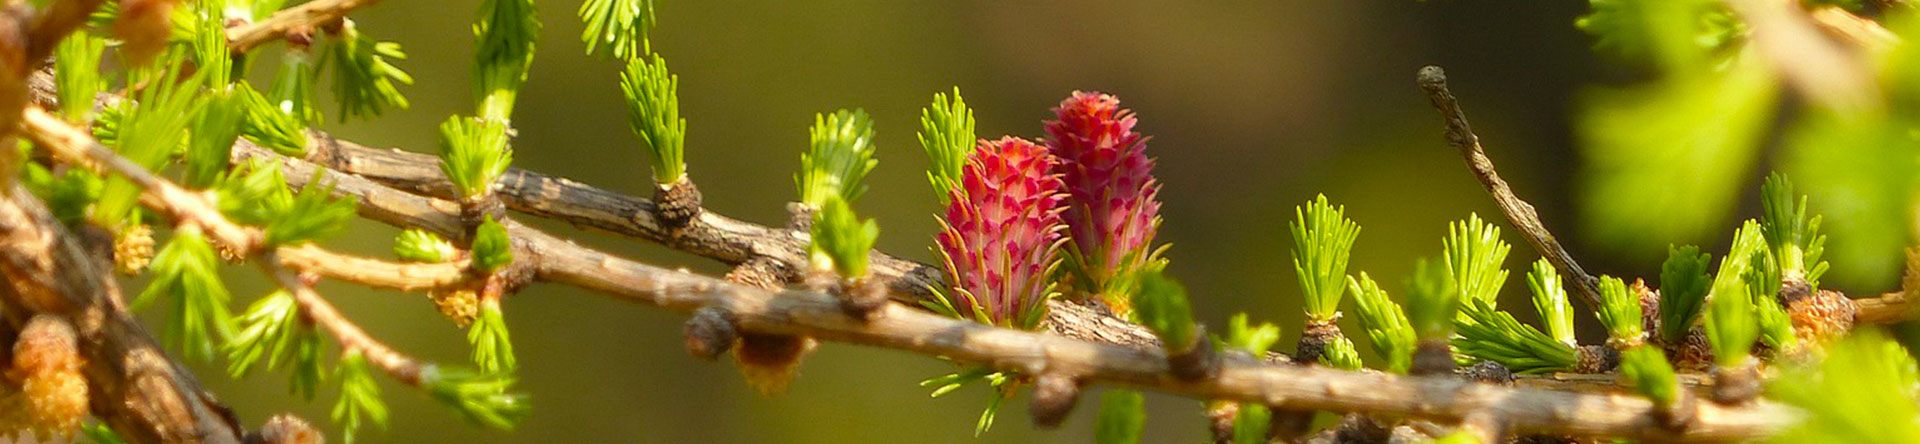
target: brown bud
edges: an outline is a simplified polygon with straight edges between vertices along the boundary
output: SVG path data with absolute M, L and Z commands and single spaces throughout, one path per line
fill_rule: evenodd
M 1190 382 L 1208 379 L 1217 376 L 1222 365 L 1222 359 L 1220 354 L 1215 352 L 1211 341 L 1206 339 L 1204 326 L 1196 326 L 1194 334 L 1196 344 L 1184 353 L 1174 354 L 1168 357 L 1169 369 L 1173 376 L 1181 380 Z
M 1795 334 L 1802 340 L 1816 344 L 1828 342 L 1843 336 L 1853 328 L 1858 308 L 1853 301 L 1845 296 L 1831 290 L 1822 290 L 1795 300 L 1787 305 Z
M 772 290 L 778 289 L 785 285 L 790 274 L 783 263 L 766 256 L 757 256 L 751 258 L 732 269 L 725 277 L 728 281 L 763 289 Z
M 1075 407 L 1080 391 L 1079 383 L 1073 377 L 1055 373 L 1046 373 L 1037 378 L 1031 397 L 1030 410 L 1035 425 L 1044 429 L 1057 428 Z
M 280 414 L 269 419 L 254 437 L 250 437 L 249 442 L 263 444 L 325 444 L 324 436 L 308 422 L 291 414 Z
M 685 325 L 684 330 L 688 352 L 696 357 L 711 361 L 730 350 L 739 337 L 732 313 L 722 308 L 708 306 L 696 310 Z
M 805 355 L 816 347 L 817 342 L 811 337 L 741 332 L 739 345 L 734 354 L 737 363 L 748 384 L 764 395 L 770 396 L 782 393 L 796 375 L 798 367 Z
M 175 0 L 121 0 L 120 5 L 120 14 L 114 25 L 114 36 L 122 41 L 122 51 L 130 60 L 132 66 L 142 66 L 148 64 L 168 43 L 172 30 L 171 17 Z
M 1317 412 L 1309 410 L 1290 410 L 1269 406 L 1270 413 L 1267 438 L 1269 442 L 1296 442 L 1312 430 L 1313 421 Z
M 1711 374 L 1713 378 L 1712 396 L 1714 401 L 1721 404 L 1738 404 L 1747 402 L 1758 397 L 1761 392 L 1761 387 L 1757 367 L 1750 363 L 1736 368 L 1720 367 L 1714 367 Z
M 1234 435 L 1233 426 L 1237 419 L 1239 411 L 1239 404 L 1235 402 L 1222 400 L 1208 401 L 1205 414 L 1208 419 L 1214 443 L 1232 443 Z
M 1501 364 L 1491 361 L 1482 361 L 1457 371 L 1462 378 L 1473 381 L 1501 385 L 1511 385 L 1515 380 L 1513 372 Z
M 890 299 L 889 290 L 880 279 L 869 277 L 852 281 L 840 286 L 837 295 L 845 312 L 851 316 L 870 322 L 879 318 Z
M 21 331 L 14 345 L 13 365 L 10 372 L 20 383 L 20 399 L 24 401 L 26 413 L 25 418 L 33 431 L 44 436 L 68 437 L 77 431 L 88 410 L 88 383 L 80 371 L 83 361 L 79 354 L 76 335 L 71 325 L 61 318 L 53 315 L 40 315 L 33 318 Z
M 1637 279 L 1629 286 L 1629 290 L 1637 296 L 1642 314 L 1643 331 L 1656 336 L 1660 329 L 1660 316 L 1659 303 L 1660 295 L 1658 291 L 1648 287 L 1643 279 Z
M 1702 372 L 1707 371 L 1713 366 L 1713 360 L 1710 341 L 1706 338 L 1703 328 L 1695 327 L 1689 331 L 1684 340 L 1677 344 L 1665 344 L 1665 351 L 1669 360 L 1673 365 L 1676 371 L 1687 372 Z
M 124 274 L 131 275 L 137 274 L 146 269 L 155 254 L 155 241 L 151 227 L 145 224 L 130 225 L 119 233 L 114 240 L 114 257 L 117 270 Z
M 688 178 L 682 177 L 679 181 L 669 184 L 655 184 L 654 200 L 655 208 L 654 215 L 662 226 L 669 229 L 683 228 L 701 212 L 702 198 L 700 191 Z
M 1425 339 L 1418 341 L 1412 359 L 1409 370 L 1409 374 L 1416 375 L 1439 375 L 1452 374 L 1455 368 L 1455 364 L 1449 344 L 1445 338 Z
M 1371 443 L 1386 442 L 1391 438 L 1392 432 L 1379 421 L 1363 414 L 1349 414 L 1344 416 L 1336 427 L 1337 442 L 1345 443 L 1350 442 Z
M 1656 416 L 1662 421 L 1662 425 L 1671 430 L 1683 430 L 1691 425 L 1697 417 L 1698 405 L 1698 399 L 1691 390 L 1682 389 L 1676 392 L 1677 397 L 1672 404 L 1655 411 Z
M 1295 362 L 1311 365 L 1319 363 L 1320 359 L 1324 354 L 1327 344 L 1336 341 L 1341 335 L 1337 322 L 1340 317 L 1337 312 L 1333 319 L 1324 321 L 1310 319 L 1306 320 L 1301 336 L 1298 340 L 1296 353 L 1294 357 Z
M 1597 374 L 1611 371 L 1620 364 L 1620 353 L 1616 349 L 1600 345 L 1586 345 L 1577 348 L 1576 357 L 1575 372 L 1587 374 Z

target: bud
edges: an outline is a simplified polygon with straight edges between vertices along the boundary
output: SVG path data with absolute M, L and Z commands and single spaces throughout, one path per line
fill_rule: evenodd
M 479 313 L 479 301 L 477 293 L 471 288 L 456 288 L 454 289 L 440 289 L 429 291 L 428 296 L 434 303 L 441 313 L 461 328 L 465 328 L 475 321 Z
M 795 376 L 802 359 L 817 346 L 817 341 L 809 337 L 752 333 L 741 333 L 739 345 L 734 354 L 737 363 L 748 384 L 763 395 L 772 396 L 783 392 Z
M 700 214 L 702 202 L 702 194 L 694 184 L 683 175 L 679 180 L 668 184 L 655 184 L 654 196 L 655 214 L 662 226 L 670 230 L 684 227 Z
M 151 227 L 145 224 L 137 224 L 129 226 L 120 232 L 114 241 L 114 256 L 116 267 L 123 274 L 134 275 L 139 273 L 147 268 L 155 254 L 155 241 Z
M 732 314 L 724 309 L 710 306 L 697 309 L 685 325 L 684 332 L 689 353 L 699 358 L 711 361 L 730 350 L 739 337 Z
M 1030 412 L 1037 427 L 1048 429 L 1057 428 L 1071 412 L 1075 406 L 1080 392 L 1079 383 L 1072 377 L 1055 373 L 1045 373 L 1038 377 L 1032 394 Z
M 1857 308 L 1854 302 L 1845 296 L 1830 290 L 1821 290 L 1794 300 L 1787 306 L 1792 322 L 1794 332 L 1801 340 L 1816 344 L 1826 343 L 1843 336 L 1853 329 Z
M 12 367 L 8 373 L 19 382 L 20 400 L 24 401 L 26 425 L 40 436 L 71 437 L 79 428 L 88 411 L 88 384 L 81 372 L 83 361 L 79 354 L 76 335 L 71 325 L 61 318 L 51 315 L 40 315 L 33 318 L 21 331 L 14 345 Z
M 308 422 L 291 414 L 280 414 L 269 419 L 258 433 L 258 442 L 262 444 L 325 444 L 324 436 Z

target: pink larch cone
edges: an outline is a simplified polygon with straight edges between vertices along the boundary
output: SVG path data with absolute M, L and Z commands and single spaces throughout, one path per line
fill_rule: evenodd
M 1150 175 L 1155 161 L 1144 154 L 1146 138 L 1132 130 L 1137 121 L 1132 111 L 1120 108 L 1119 100 L 1108 94 L 1076 91 L 1053 110 L 1057 119 L 1046 122 L 1049 148 L 1061 161 L 1059 168 L 1069 196 L 1063 217 L 1072 240 L 1065 255 L 1075 298 L 1098 297 L 1122 317 L 1131 312 L 1128 302 L 1133 276 L 1160 261 L 1152 245 L 1159 223 L 1158 182 Z
M 1061 179 L 1052 172 L 1058 161 L 1043 147 L 1021 138 L 1006 137 L 996 141 L 982 140 L 962 170 L 960 189 L 953 189 L 938 241 L 953 288 L 944 296 L 958 315 L 1000 325 L 1029 329 L 1036 327 L 1044 313 L 1046 300 L 1053 292 L 1050 276 L 1061 242 L 1060 202 L 1064 198 Z

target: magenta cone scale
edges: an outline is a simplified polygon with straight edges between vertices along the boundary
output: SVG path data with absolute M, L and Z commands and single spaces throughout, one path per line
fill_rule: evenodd
M 1147 139 L 1133 129 L 1137 122 L 1132 110 L 1122 109 L 1118 98 L 1099 92 L 1075 92 L 1053 110 L 1057 119 L 1046 122 L 1049 149 L 1060 159 L 1059 171 L 1069 195 L 1063 216 L 1071 240 L 1066 257 L 1076 298 L 1097 295 L 1120 315 L 1130 311 L 1126 306 L 1133 276 L 1160 261 L 1152 245 L 1159 223 L 1158 182 L 1150 175 L 1155 161 L 1144 154 Z
M 963 166 L 959 187 L 952 190 L 938 242 L 953 287 L 945 296 L 948 307 L 956 315 L 998 325 L 1029 329 L 1036 327 L 1043 316 L 1046 300 L 1053 292 L 1050 276 L 1062 239 L 1060 217 L 1063 183 L 1053 171 L 1058 162 L 1044 147 L 1020 138 L 1006 137 L 996 141 L 982 140 Z

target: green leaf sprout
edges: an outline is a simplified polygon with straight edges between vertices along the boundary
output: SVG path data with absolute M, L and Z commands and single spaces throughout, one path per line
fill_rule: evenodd
M 492 272 L 511 263 L 514 257 L 508 233 L 503 225 L 493 220 L 492 215 L 484 216 L 482 223 L 475 230 L 474 240 L 472 241 L 473 265 L 476 269 L 485 272 Z
M 1755 256 L 1764 253 L 1765 245 L 1757 222 L 1749 220 L 1738 232 L 1729 253 L 1723 259 L 1712 286 L 1705 318 L 1705 329 L 1718 365 L 1729 367 L 1741 365 L 1746 359 L 1759 333 L 1753 305 L 1748 290 L 1745 274 Z
M 107 84 L 100 72 L 101 59 L 107 44 L 106 39 L 84 32 L 76 32 L 62 40 L 55 50 L 54 62 L 55 83 L 62 117 L 73 122 L 85 122 L 90 118 L 97 95 L 105 90 Z
M 467 338 L 472 348 L 471 359 L 482 371 L 490 374 L 511 372 L 516 368 L 517 364 L 510 339 L 510 335 L 497 299 L 487 299 L 482 302 L 478 315 L 468 329 Z
M 686 168 L 684 161 L 684 138 L 687 120 L 681 118 L 677 98 L 677 77 L 669 72 L 664 59 L 657 55 L 651 55 L 651 63 L 644 56 L 629 59 L 622 77 L 622 90 L 625 95 L 631 131 L 647 146 L 643 153 L 652 169 L 654 181 L 662 185 L 678 182 L 684 177 Z
M 1773 259 L 1778 266 L 1781 277 L 1792 280 L 1803 280 L 1817 290 L 1819 278 L 1829 269 L 1829 264 L 1821 260 L 1826 237 L 1818 232 L 1823 217 L 1816 215 L 1808 218 L 1807 196 L 1800 196 L 1796 203 L 1793 183 L 1782 174 L 1776 173 L 1768 177 L 1762 187 L 1763 217 L 1761 221 L 1762 231 L 1769 245 Z
M 294 369 L 290 386 L 294 393 L 308 400 L 313 398 L 324 373 L 319 357 L 322 352 L 321 337 L 313 326 L 303 321 L 298 305 L 292 295 L 284 291 L 277 291 L 256 301 L 239 319 L 240 328 L 234 339 L 225 345 L 228 361 L 228 373 L 235 378 L 246 377 L 264 358 L 266 370 L 280 369 L 283 363 L 290 363 Z
M 645 53 L 648 47 L 647 34 L 656 21 L 653 0 L 586 0 L 577 13 L 585 24 L 581 39 L 587 46 L 586 53 L 592 55 L 599 53 L 619 59 L 625 59 Z M 607 48 L 605 52 L 598 51 L 603 44 Z
M 530 0 L 483 0 L 474 32 L 477 41 L 474 68 L 475 96 L 481 98 L 480 117 L 485 120 L 502 124 L 508 123 L 518 93 L 527 76 L 535 52 L 538 35 L 541 28 L 534 2 Z
M 864 110 L 850 110 L 841 109 L 829 115 L 818 115 L 810 131 L 811 149 L 801 157 L 802 171 L 796 178 L 801 194 L 801 202 L 816 209 L 821 208 L 830 195 L 836 195 L 847 202 L 852 202 L 865 192 L 864 178 L 878 162 L 873 157 L 875 152 L 873 122 Z
M 1402 308 L 1390 299 L 1388 294 L 1364 271 L 1356 278 L 1349 276 L 1348 280 L 1363 326 L 1371 340 L 1375 352 L 1387 360 L 1387 371 L 1404 374 L 1410 368 L 1411 356 L 1416 348 L 1417 336 Z
M 1144 428 L 1145 413 L 1144 406 L 1144 398 L 1139 392 L 1128 390 L 1111 390 L 1102 396 L 1100 408 L 1095 427 L 1095 444 L 1139 444 Z
M 1576 350 L 1570 345 L 1560 342 L 1529 325 L 1521 323 L 1510 314 L 1496 309 L 1489 300 L 1469 299 L 1462 303 L 1459 316 L 1453 323 L 1458 334 L 1451 342 L 1456 351 L 1465 356 L 1499 363 L 1516 373 L 1542 373 L 1571 369 L 1577 362 Z
M 1573 314 L 1563 282 L 1557 271 L 1544 257 L 1534 263 L 1527 282 L 1533 296 L 1532 301 L 1537 312 L 1547 327 L 1547 332 L 1558 341 L 1571 345 L 1577 343 L 1573 327 Z
M 1700 252 L 1698 246 L 1669 247 L 1669 255 L 1662 266 L 1659 306 L 1661 336 L 1665 343 L 1674 344 L 1682 342 L 1695 322 L 1700 316 L 1710 286 L 1713 280 L 1708 269 L 1711 263 L 1711 254 Z
M 354 442 L 356 432 L 360 429 L 363 420 L 369 420 L 374 424 L 382 428 L 387 427 L 389 415 L 387 408 L 381 396 L 379 387 L 373 376 L 369 363 L 361 350 L 355 348 L 347 351 L 339 360 L 336 371 L 337 378 L 340 382 L 339 397 L 331 412 L 332 419 L 341 425 L 343 441 L 349 443 Z
M 1671 407 L 1678 398 L 1681 389 L 1676 373 L 1659 348 L 1645 346 L 1631 347 L 1621 354 L 1620 374 L 1637 392 L 1647 397 L 1657 405 L 1663 408 Z
M 868 272 L 869 254 L 879 234 L 879 228 L 873 219 L 861 220 L 857 218 L 847 201 L 836 195 L 828 195 L 824 206 L 814 213 L 814 221 L 811 227 L 812 234 L 809 248 L 811 260 L 816 268 L 832 270 L 847 279 L 864 278 Z
M 1294 266 L 1305 296 L 1308 321 L 1326 323 L 1336 320 L 1340 301 L 1346 290 L 1346 271 L 1352 247 L 1360 230 L 1357 224 L 1344 216 L 1344 206 L 1332 206 L 1325 195 L 1318 195 L 1314 200 L 1296 209 L 1295 222 L 1290 226 L 1294 244 Z
M 407 57 L 398 43 L 377 41 L 362 34 L 349 19 L 343 22 L 342 29 L 328 49 L 328 57 L 324 64 L 330 65 L 333 73 L 333 92 L 339 103 L 340 120 L 344 121 L 350 117 L 371 117 L 381 115 L 387 108 L 406 109 L 409 103 L 396 84 L 413 84 L 413 78 L 403 70 L 392 64 L 390 60 L 403 60 Z
M 153 279 L 132 304 L 135 308 L 144 307 L 160 299 L 171 299 L 174 303 L 166 315 L 173 323 L 164 336 L 184 354 L 192 359 L 207 360 L 214 356 L 215 344 L 226 342 L 232 335 L 233 317 L 227 306 L 230 296 L 218 273 L 219 258 L 196 226 L 186 226 L 179 230 L 155 256 L 152 263 Z
M 1635 344 L 1645 340 L 1644 325 L 1639 297 L 1627 285 L 1623 280 L 1610 276 L 1601 276 L 1598 286 L 1601 298 L 1601 303 L 1596 315 L 1608 332 L 1611 339 L 1624 344 Z
M 1448 338 L 1453 333 L 1453 320 L 1461 305 L 1461 296 L 1444 262 L 1423 258 L 1417 260 L 1408 287 L 1409 297 L 1406 304 L 1406 315 L 1419 340 L 1436 340 Z
M 494 181 L 506 171 L 512 160 L 512 151 L 508 144 L 507 127 L 497 122 L 452 116 L 440 126 L 442 170 L 464 199 L 475 199 L 490 193 Z
M 510 375 L 491 373 L 478 373 L 461 370 L 432 371 L 422 377 L 423 383 L 436 400 L 460 413 L 465 418 L 474 423 L 500 430 L 511 430 L 530 413 L 531 405 L 525 396 L 510 391 L 516 380 Z
M 1149 328 L 1160 340 L 1170 354 L 1187 353 L 1194 345 L 1195 323 L 1185 287 L 1158 270 L 1142 274 L 1139 278 L 1137 291 L 1132 296 L 1138 323 Z
M 1500 239 L 1500 230 L 1490 223 L 1482 221 L 1476 214 L 1470 214 L 1469 219 L 1449 224 L 1449 236 L 1444 240 L 1445 254 L 1445 263 L 1460 296 L 1467 299 L 1487 301 L 1495 300 L 1509 273 L 1502 267 L 1511 247 Z
M 235 90 L 223 89 L 207 94 L 206 102 L 192 122 L 187 152 L 185 158 L 184 185 L 193 188 L 203 188 L 213 185 L 229 166 L 231 149 L 239 134 L 241 125 L 246 117 L 245 98 Z
M 395 255 L 404 260 L 428 263 L 437 263 L 449 261 L 457 255 L 457 249 L 452 243 L 430 232 L 420 229 L 407 229 L 397 236 L 394 248 Z
M 950 191 L 959 189 L 961 173 L 967 158 L 975 148 L 975 122 L 972 111 L 966 104 L 956 86 L 950 102 L 945 94 L 936 93 L 932 103 L 921 111 L 921 130 L 918 134 L 919 141 L 930 159 L 928 176 L 936 194 L 944 205 L 950 197 Z
M 287 207 L 267 223 L 265 231 L 265 245 L 287 245 L 330 237 L 345 229 L 346 223 L 356 216 L 356 201 L 348 199 L 336 199 L 331 197 L 333 185 L 322 183 L 323 171 L 317 169 L 305 188 L 294 195 Z

